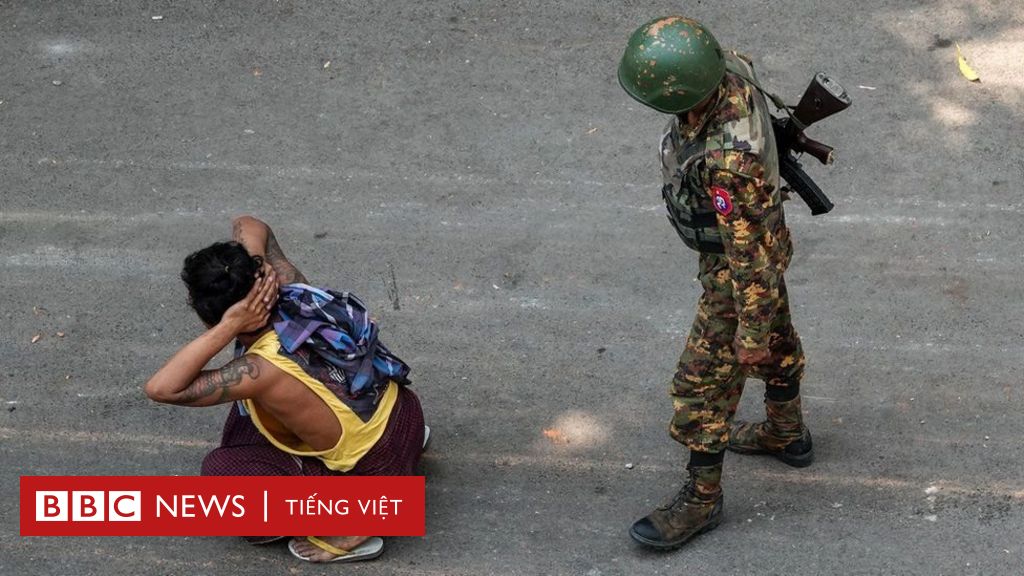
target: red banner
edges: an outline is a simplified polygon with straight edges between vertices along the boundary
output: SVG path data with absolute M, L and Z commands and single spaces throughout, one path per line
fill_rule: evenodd
M 278 535 L 363 536 L 421 536 L 425 534 L 425 482 L 422 476 L 389 477 L 385 476 L 270 477 L 236 476 L 205 477 L 117 476 L 22 476 L 20 480 L 20 532 L 22 536 L 274 536 Z

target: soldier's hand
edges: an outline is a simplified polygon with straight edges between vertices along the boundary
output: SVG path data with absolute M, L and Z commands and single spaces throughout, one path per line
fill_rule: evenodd
M 748 349 L 737 346 L 736 349 L 736 354 L 738 362 L 744 366 L 754 366 L 762 364 L 768 361 L 770 355 L 768 348 L 754 349 Z

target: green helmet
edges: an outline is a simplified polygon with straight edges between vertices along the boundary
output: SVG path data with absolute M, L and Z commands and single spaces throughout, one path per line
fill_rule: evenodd
M 693 108 L 713 92 L 722 81 L 725 71 L 725 60 L 719 44 L 710 32 L 699 22 L 684 17 L 672 16 L 653 20 L 638 28 L 631 36 L 618 69 L 618 78 L 621 85 L 634 99 L 660 112 L 678 114 Z

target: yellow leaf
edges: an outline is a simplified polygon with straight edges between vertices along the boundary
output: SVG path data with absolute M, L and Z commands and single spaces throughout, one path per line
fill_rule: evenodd
M 967 80 L 974 82 L 979 82 L 980 78 L 974 70 L 969 65 L 961 53 L 961 49 L 958 43 L 956 45 L 956 53 L 960 72 Z

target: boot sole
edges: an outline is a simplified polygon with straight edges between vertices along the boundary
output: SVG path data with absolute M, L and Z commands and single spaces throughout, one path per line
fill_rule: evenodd
M 727 450 L 738 454 L 747 455 L 765 455 L 773 457 L 792 467 L 799 468 L 807 467 L 813 463 L 814 459 L 813 449 L 805 453 L 796 455 L 783 452 L 776 452 L 759 449 L 746 449 L 727 446 Z
M 711 519 L 696 531 L 677 541 L 665 543 L 651 540 L 637 534 L 631 527 L 629 531 L 630 536 L 637 542 L 641 544 L 660 551 L 670 551 L 678 549 L 694 538 L 715 528 L 721 523 L 721 514 Z

